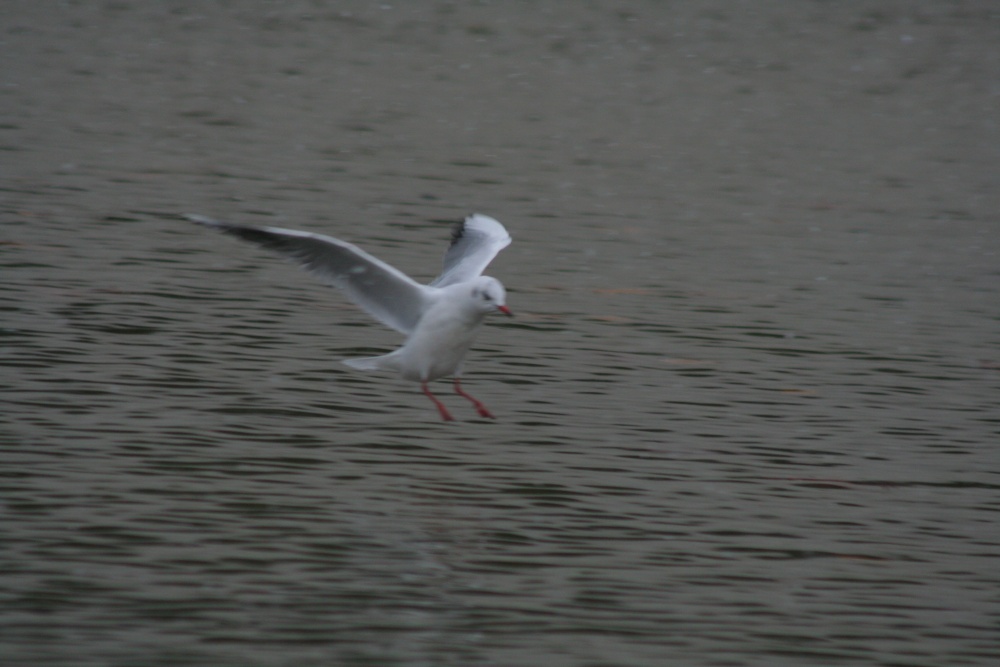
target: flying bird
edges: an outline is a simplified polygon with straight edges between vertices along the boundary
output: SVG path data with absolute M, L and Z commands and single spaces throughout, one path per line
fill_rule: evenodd
M 511 243 L 511 237 L 499 221 L 484 215 L 474 213 L 454 228 L 441 275 L 426 285 L 421 285 L 397 269 L 349 243 L 329 236 L 295 230 L 228 223 L 197 215 L 186 215 L 189 220 L 255 244 L 295 260 L 305 269 L 328 284 L 343 290 L 348 298 L 384 324 L 406 335 L 405 343 L 393 352 L 379 356 L 343 360 L 354 369 L 394 371 L 407 380 L 419 382 L 423 393 L 433 402 L 443 420 L 450 421 L 454 419 L 446 407 L 429 389 L 428 382 L 452 375 L 455 392 L 471 402 L 481 417 L 495 418 L 483 403 L 463 390 L 461 383 L 462 362 L 487 314 L 497 311 L 510 316 L 504 285 L 494 278 L 481 274 L 499 252 Z

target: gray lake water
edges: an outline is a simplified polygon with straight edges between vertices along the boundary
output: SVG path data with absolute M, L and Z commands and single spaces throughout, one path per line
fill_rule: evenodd
M 1000 15 L 994 2 L 387 3 L 6 2 L 0 11 L 3 60 L 0 137 L 0 358 L 4 407 L 0 419 L 0 662 L 16 666 L 281 665 L 477 666 L 994 665 L 1000 661 L 1000 233 Z M 317 231 L 350 240 L 423 281 L 436 276 L 452 223 L 475 210 L 500 218 L 515 239 L 488 271 L 506 284 L 516 319 L 490 318 L 467 362 L 465 386 L 499 416 L 484 421 L 442 381 L 435 388 L 460 421 L 444 424 L 416 387 L 392 377 L 352 371 L 338 360 L 392 350 L 400 338 L 289 263 L 181 220 L 183 212 Z

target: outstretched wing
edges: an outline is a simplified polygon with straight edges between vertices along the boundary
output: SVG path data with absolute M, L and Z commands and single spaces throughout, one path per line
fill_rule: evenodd
M 473 214 L 457 225 L 453 232 L 451 244 L 444 257 L 444 269 L 440 276 L 429 284 L 433 287 L 443 287 L 478 277 L 498 253 L 511 243 L 511 237 L 501 223 L 490 217 L 480 214 Z
M 294 259 L 324 282 L 343 290 L 350 299 L 384 324 L 405 334 L 412 331 L 428 306 L 434 291 L 417 283 L 400 271 L 349 243 L 327 236 L 294 230 L 227 223 L 196 215 L 187 215 L 188 219 Z

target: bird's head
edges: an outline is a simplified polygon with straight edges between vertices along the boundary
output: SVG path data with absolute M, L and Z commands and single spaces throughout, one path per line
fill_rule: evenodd
M 472 298 L 478 309 L 485 313 L 496 310 L 509 316 L 513 315 L 506 303 L 506 292 L 504 286 L 496 279 L 486 276 L 482 276 L 475 280 L 472 289 Z

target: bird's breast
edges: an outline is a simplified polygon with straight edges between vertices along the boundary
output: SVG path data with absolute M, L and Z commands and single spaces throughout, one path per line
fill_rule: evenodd
M 460 317 L 452 313 L 445 313 L 435 316 L 433 309 L 424 316 L 403 347 L 410 367 L 425 379 L 434 379 L 454 374 L 459 367 L 464 357 L 475 338 L 483 317 Z

